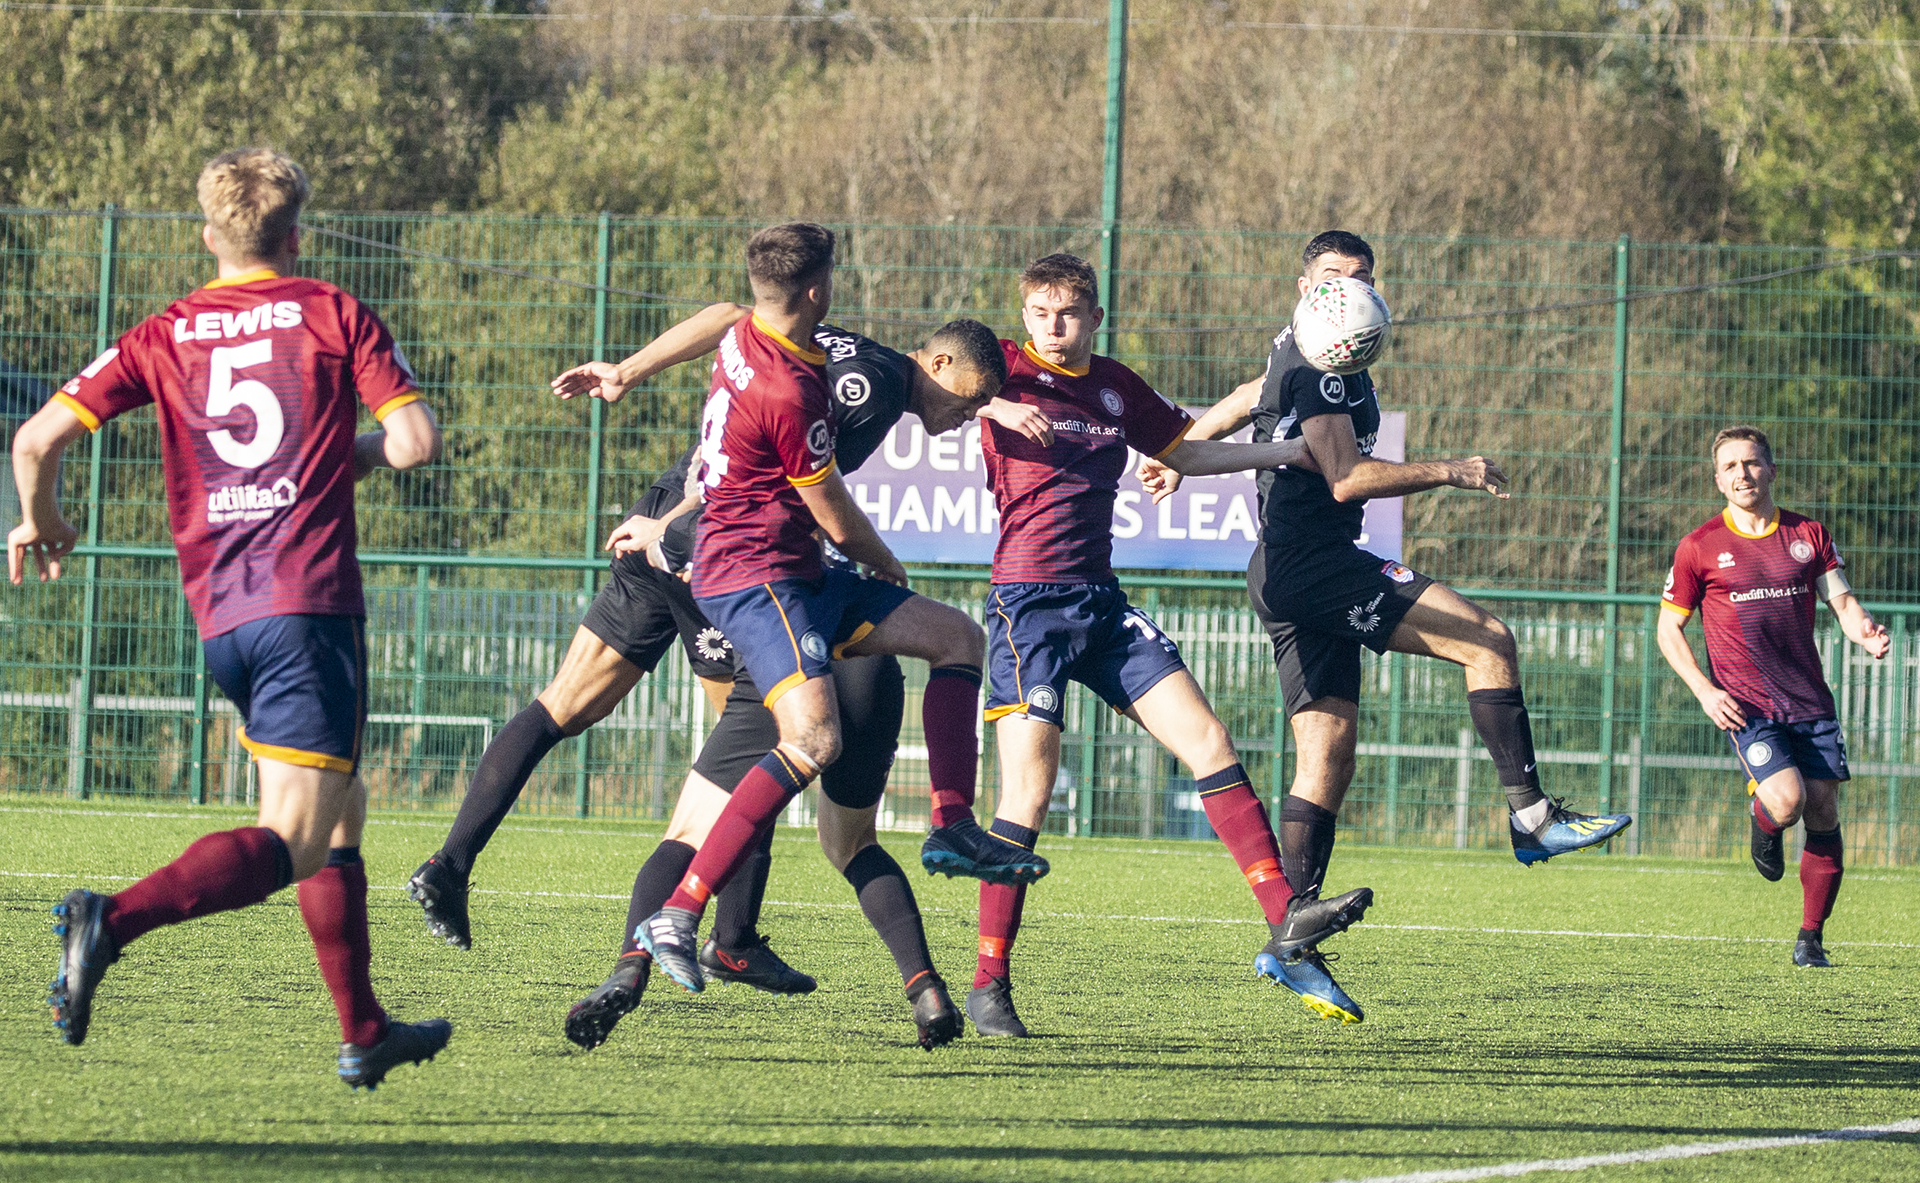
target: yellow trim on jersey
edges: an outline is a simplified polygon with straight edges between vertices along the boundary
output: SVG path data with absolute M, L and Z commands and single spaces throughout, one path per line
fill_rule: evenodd
M 1166 447 L 1151 458 L 1156 461 L 1160 461 L 1178 447 L 1185 441 L 1188 432 L 1194 424 L 1190 416 L 1175 437 Z
M 826 353 L 822 350 L 804 348 L 798 345 L 769 325 L 755 313 L 751 318 L 754 326 L 781 346 L 802 359 L 814 365 L 825 365 L 827 358 Z
M 204 285 L 203 290 L 235 286 L 263 280 L 281 278 L 278 272 L 268 267 L 261 267 L 240 275 L 215 279 Z
M 1024 703 L 1000 707 L 988 708 L 984 713 L 984 719 L 989 722 L 996 721 L 1001 718 L 1014 713 L 1027 713 L 1029 704 Z
M 1030 340 L 1022 346 L 1022 350 L 1029 359 L 1046 370 L 1063 376 L 1082 377 L 1086 376 L 1090 370 L 1090 364 L 1078 368 L 1062 367 L 1048 361 L 1040 355 Z
M 351 774 L 355 769 L 353 761 L 327 754 L 262 743 L 247 736 L 243 726 L 238 731 L 238 741 L 258 759 L 265 759 L 298 766 L 315 768 Z
M 407 405 L 423 401 L 417 391 L 410 391 L 393 398 L 382 404 L 371 413 L 377 421 L 383 421 L 390 413 Z
M 791 485 L 798 487 L 808 487 L 819 483 L 835 470 L 838 458 L 829 460 L 828 465 L 814 473 L 802 478 L 787 477 Z
M 1689 618 L 1693 613 L 1693 609 L 1685 608 L 1667 601 L 1663 599 L 1660 603 L 1661 607 L 1666 610 L 1677 614 L 1684 618 Z
M 102 422 L 95 413 L 75 399 L 63 392 L 55 392 L 52 400 L 65 406 L 77 416 L 89 432 L 96 432 L 102 427 Z
M 1721 515 L 1724 523 L 1728 529 L 1740 537 L 1750 539 L 1763 539 L 1774 533 L 1778 528 L 1780 511 L 1776 508 L 1765 530 L 1757 534 L 1751 534 L 1742 530 L 1735 524 L 1729 507 L 1723 510 Z
M 859 642 L 874 631 L 875 626 L 872 622 L 862 621 L 846 640 L 833 647 L 831 651 L 832 658 L 836 660 L 844 658 L 846 650 Z

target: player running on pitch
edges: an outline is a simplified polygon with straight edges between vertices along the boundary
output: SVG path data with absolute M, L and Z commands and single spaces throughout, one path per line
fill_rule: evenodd
M 1891 639 L 1851 593 L 1834 541 L 1821 523 L 1775 506 L 1771 490 L 1777 473 L 1768 437 L 1754 426 L 1734 426 L 1717 432 L 1710 451 L 1715 483 L 1728 502 L 1723 511 L 1681 540 L 1665 586 L 1657 635 L 1661 651 L 1729 741 L 1749 778 L 1752 860 L 1762 877 L 1777 882 L 1784 874 L 1783 831 L 1804 819 L 1806 830 L 1800 869 L 1804 917 L 1791 955 L 1795 965 L 1827 968 L 1822 927 L 1832 912 L 1843 877 L 1843 846 L 1838 813 L 1838 785 L 1849 778 L 1842 732 L 1814 639 L 1815 597 L 1826 600 L 1846 636 L 1878 660 L 1888 655 Z M 1711 674 L 1701 671 L 1683 631 L 1696 609 L 1701 612 Z
M 1527 865 L 1602 842 L 1631 823 L 1628 816 L 1587 817 L 1541 792 L 1513 636 L 1503 623 L 1463 596 L 1402 565 L 1358 548 L 1365 501 L 1450 486 L 1508 496 L 1506 474 L 1484 457 L 1400 464 L 1371 458 L 1380 419 L 1376 390 L 1366 370 L 1343 376 L 1314 370 L 1295 346 L 1290 328 L 1278 334 L 1262 381 L 1246 383 L 1202 416 L 1191 435 L 1213 439 L 1255 424 L 1255 439 L 1300 439 L 1311 452 L 1317 472 L 1293 468 L 1261 473 L 1263 532 L 1248 569 L 1250 597 L 1273 642 L 1276 665 L 1298 753 L 1295 777 L 1282 811 L 1280 846 L 1294 901 L 1255 966 L 1262 975 L 1295 991 L 1316 1014 L 1357 1023 L 1363 1012 L 1330 976 L 1317 944 L 1361 919 L 1373 896 L 1367 887 L 1320 901 L 1339 811 L 1355 770 L 1361 646 L 1442 658 L 1464 667 L 1472 722 L 1492 756 L 1510 806 L 1510 835 L 1516 858 Z M 1372 284 L 1374 257 L 1370 245 L 1354 234 L 1329 230 L 1308 243 L 1298 287 L 1303 296 L 1317 283 L 1342 275 Z M 1177 487 L 1177 479 L 1148 465 L 1141 475 L 1158 500 Z
M 741 781 L 665 906 L 639 926 L 639 942 L 668 975 L 688 990 L 702 990 L 705 979 L 696 955 L 698 922 L 709 897 L 726 882 L 788 801 L 840 755 L 842 744 L 831 661 L 838 656 L 886 653 L 919 657 L 933 666 L 922 703 L 931 777 L 936 793 L 974 784 L 981 629 L 960 611 L 909 592 L 904 571 L 850 497 L 835 466 L 836 420 L 825 379 L 826 354 L 807 345 L 832 304 L 834 235 L 821 226 L 796 222 L 763 230 L 747 244 L 748 271 L 755 298 L 754 314 L 724 334 L 703 419 L 700 482 L 705 501 L 692 568 L 693 591 L 702 610 L 728 638 L 776 720 L 780 741 Z M 875 570 L 877 579 L 825 566 L 815 530 L 849 559 Z
M 363 588 L 355 554 L 354 481 L 378 467 L 411 468 L 430 462 L 440 449 L 440 432 L 386 326 L 358 300 L 327 283 L 296 277 L 299 214 L 310 189 L 296 163 L 271 151 L 244 148 L 213 159 L 197 180 L 205 244 L 218 260 L 218 278 L 127 332 L 18 431 L 13 450 L 24 520 L 9 536 L 9 574 L 17 585 L 32 554 L 44 579 L 56 577 L 77 536 L 56 505 L 56 462 L 67 445 L 108 420 L 150 402 L 156 405 L 175 548 L 210 673 L 239 710 L 242 742 L 258 761 L 260 825 L 206 835 L 167 866 L 110 897 L 75 889 L 55 910 L 64 951 L 50 1001 L 67 1043 L 83 1042 L 101 977 L 135 939 L 161 926 L 256 903 L 296 880 L 300 907 L 343 1030 L 337 1072 L 353 1088 L 377 1086 L 395 1065 L 433 1058 L 452 1034 L 447 1021 L 390 1022 L 370 986 L 366 875 L 359 851 L 367 795 L 357 775 L 367 697 Z M 382 427 L 355 437 L 356 399 Z
M 1190 475 L 1206 475 L 1309 460 L 1298 442 L 1247 444 L 1188 440 L 1189 417 L 1124 365 L 1091 352 L 1102 317 L 1095 270 L 1076 256 L 1055 253 L 1030 263 L 1020 279 L 1027 344 L 1003 341 L 1010 372 L 1000 398 L 981 412 L 986 475 L 1002 520 L 987 602 L 992 662 L 987 717 L 995 722 L 1003 785 L 991 835 L 1021 851 L 1031 850 L 1044 823 L 1058 770 L 1066 683 L 1077 680 L 1144 728 L 1192 770 L 1208 819 L 1235 859 L 1270 923 L 1281 920 L 1288 898 L 1273 832 L 1227 733 L 1169 637 L 1127 600 L 1111 567 L 1113 508 L 1130 447 Z M 979 961 L 966 1008 L 981 1035 L 1027 1035 L 1011 999 L 1009 954 L 1021 920 L 1026 884 L 987 881 L 981 887 Z M 1008 419 L 1025 408 L 1037 409 L 1052 423 L 1052 441 L 1040 443 L 1006 427 Z M 922 852 L 927 869 L 979 873 L 935 839 Z

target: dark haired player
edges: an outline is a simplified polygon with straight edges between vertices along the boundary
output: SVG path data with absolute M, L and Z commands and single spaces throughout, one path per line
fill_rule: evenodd
M 905 572 L 847 493 L 834 464 L 837 424 L 825 378 L 826 354 L 807 345 L 831 304 L 834 236 L 822 226 L 796 222 L 760 231 L 747 245 L 748 270 L 755 297 L 754 314 L 724 334 L 703 419 L 699 482 L 705 500 L 692 567 L 693 589 L 701 609 L 728 637 L 778 725 L 779 744 L 744 776 L 664 907 L 637 927 L 640 944 L 675 982 L 695 992 L 705 985 L 695 950 L 699 918 L 710 895 L 725 884 L 787 802 L 839 756 L 842 746 L 831 661 L 836 657 L 887 654 L 921 657 L 933 666 L 922 709 L 935 791 L 974 783 L 981 629 L 962 613 L 907 591 Z M 878 579 L 824 565 L 816 529 L 846 558 L 875 570 Z M 917 1002 L 938 983 L 929 976 L 908 991 Z
M 1471 717 L 1497 768 L 1510 805 L 1510 834 L 1516 857 L 1527 865 L 1604 841 L 1631 823 L 1628 816 L 1590 817 L 1573 812 L 1541 792 L 1513 636 L 1498 619 L 1443 585 L 1400 564 L 1358 549 L 1365 501 L 1451 486 L 1507 497 L 1505 473 L 1484 457 L 1400 464 L 1371 458 L 1380 421 L 1378 397 L 1367 371 L 1342 376 L 1315 370 L 1302 356 L 1288 327 L 1277 336 L 1262 380 L 1245 384 L 1202 416 L 1192 431 L 1197 438 L 1216 438 L 1255 424 L 1255 438 L 1301 440 L 1310 450 L 1317 472 L 1294 467 L 1260 474 L 1263 529 L 1248 574 L 1252 604 L 1268 631 L 1298 753 L 1295 777 L 1282 811 L 1280 846 L 1293 901 L 1255 965 L 1260 974 L 1295 991 L 1315 1014 L 1357 1023 L 1363 1011 L 1331 978 L 1317 944 L 1361 919 L 1374 894 L 1364 887 L 1323 902 L 1319 897 L 1333 848 L 1336 817 L 1355 770 L 1361 646 L 1436 657 L 1464 666 Z M 1362 238 L 1340 230 L 1314 237 L 1304 251 L 1299 291 L 1342 275 L 1373 283 L 1374 252 Z M 1179 484 L 1170 474 L 1145 470 L 1143 479 L 1159 500 Z
M 653 485 L 611 536 L 612 577 L 595 598 L 552 682 L 498 733 L 481 760 L 445 844 L 411 877 L 409 893 L 422 904 L 430 932 L 463 949 L 471 946 L 468 881 L 471 868 L 542 759 L 556 744 L 603 719 L 662 658 L 677 635 L 717 714 L 727 709 L 736 671 L 731 642 L 701 614 L 683 574 L 691 555 L 699 499 L 685 492 L 691 450 Z M 905 355 L 848 331 L 821 325 L 814 343 L 829 355 L 827 371 L 842 429 L 835 456 L 846 471 L 862 465 L 904 413 L 916 414 L 931 435 L 960 426 L 996 391 L 1005 366 L 990 330 L 975 321 L 955 321 L 937 330 L 923 347 Z M 714 931 L 701 956 L 712 975 L 778 993 L 809 992 L 815 983 L 774 955 L 756 929 L 770 863 L 770 830 L 718 901 Z M 629 389 L 674 366 L 712 353 L 726 333 L 752 313 L 750 308 L 722 302 L 687 317 L 621 363 L 590 362 L 555 377 L 552 389 L 564 399 L 584 392 L 616 403 Z M 678 801 L 661 848 L 640 879 L 676 884 L 745 768 L 720 781 L 707 779 L 709 768 L 697 765 Z M 893 751 L 898 731 L 869 726 L 852 720 L 854 767 Z M 636 880 L 635 897 L 655 900 L 640 916 L 650 915 L 664 898 Z M 752 765 L 773 745 L 768 742 L 753 754 Z
M 9 574 L 17 585 L 30 552 L 48 580 L 77 537 L 57 507 L 57 458 L 71 442 L 117 416 L 152 402 L 157 410 L 174 545 L 211 674 L 240 712 L 241 742 L 257 759 L 261 824 L 205 835 L 170 864 L 110 897 L 78 888 L 54 909 L 64 950 L 49 1002 L 67 1043 L 83 1042 L 100 978 L 135 939 L 161 926 L 253 904 L 297 880 L 299 905 L 343 1030 L 337 1072 L 349 1086 L 374 1088 L 398 1064 L 432 1058 L 451 1037 L 447 1021 L 390 1022 L 371 987 L 366 875 L 359 851 L 367 794 L 356 774 L 366 710 L 365 608 L 355 550 L 354 481 L 377 467 L 410 468 L 430 462 L 440 449 L 440 432 L 388 330 L 371 310 L 331 284 L 296 277 L 299 213 L 310 190 L 303 170 L 279 153 L 247 148 L 216 157 L 200 175 L 197 194 L 208 219 L 202 239 L 218 260 L 218 278 L 130 330 L 18 430 L 13 450 L 24 520 L 9 536 Z M 357 406 L 370 410 L 381 429 L 355 436 Z
M 1020 279 L 1027 344 L 1003 341 L 1010 373 L 999 399 L 981 412 L 986 476 L 1002 521 L 987 603 L 992 663 L 987 718 L 995 722 L 1003 785 L 991 835 L 1014 849 L 1031 850 L 1044 823 L 1058 770 L 1066 683 L 1077 680 L 1144 728 L 1193 771 L 1208 819 L 1235 859 L 1270 922 L 1280 920 L 1287 901 L 1273 833 L 1227 733 L 1169 637 L 1127 600 L 1110 566 L 1112 511 L 1131 447 L 1183 473 L 1202 475 L 1306 461 L 1308 452 L 1298 443 L 1246 444 L 1187 440 L 1188 416 L 1123 364 L 1091 352 L 1102 316 L 1095 269 L 1074 255 L 1054 254 L 1031 262 Z M 1012 1001 L 1009 957 L 1023 911 L 1026 884 L 987 881 L 981 887 L 979 961 L 966 1008 L 981 1035 L 1026 1036 Z M 1012 417 L 1037 411 L 1051 423 L 1052 439 L 1040 442 L 1007 427 Z M 927 868 L 945 870 L 959 861 L 934 834 L 922 855 Z
M 1832 537 L 1818 521 L 1776 507 L 1771 491 L 1777 472 L 1769 440 L 1757 427 L 1735 426 L 1717 432 L 1710 451 L 1715 483 L 1728 505 L 1680 542 L 1664 590 L 1657 639 L 1663 654 L 1730 742 L 1749 778 L 1752 860 L 1762 877 L 1777 882 L 1784 874 L 1783 831 L 1804 819 L 1806 831 L 1800 869 L 1804 917 L 1791 955 L 1795 966 L 1828 967 L 1822 936 L 1843 879 L 1843 844 L 1838 815 L 1838 783 L 1849 779 L 1844 739 L 1814 639 L 1815 598 L 1825 599 L 1847 638 L 1880 660 L 1891 650 L 1889 636 L 1852 594 Z M 1711 674 L 1701 671 L 1683 631 L 1694 610 L 1700 610 Z

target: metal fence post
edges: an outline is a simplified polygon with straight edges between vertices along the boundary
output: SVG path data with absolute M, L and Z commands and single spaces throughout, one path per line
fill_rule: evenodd
M 1287 716 L 1284 693 L 1277 677 L 1274 683 L 1272 740 L 1271 744 L 1271 788 L 1269 804 L 1269 820 L 1272 828 L 1278 835 L 1282 809 L 1288 790 L 1285 761 L 1288 733 Z
M 1646 608 L 1640 640 L 1640 688 L 1636 731 L 1630 742 L 1631 762 L 1629 811 L 1636 819 L 1628 831 L 1625 844 L 1625 853 L 1635 855 L 1639 854 L 1641 833 L 1645 826 L 1641 817 L 1645 754 L 1651 746 L 1652 686 L 1654 671 L 1652 658 L 1657 645 L 1658 605 Z
M 87 798 L 91 747 L 91 712 L 95 689 L 95 652 L 98 623 L 100 558 L 90 553 L 85 560 L 79 670 L 75 685 L 70 750 L 68 796 L 77 799 Z M 117 206 L 109 202 L 103 214 L 99 270 L 99 291 L 94 348 L 95 357 L 105 352 L 112 344 L 112 312 L 117 244 Z M 88 473 L 86 545 L 98 546 L 100 534 L 104 456 L 104 429 L 92 433 Z
M 206 803 L 209 690 L 204 648 L 196 636 L 193 658 L 193 717 L 189 752 L 190 768 L 189 791 L 191 803 L 201 805 Z
M 604 456 L 605 403 L 593 397 L 590 402 L 589 447 L 583 556 L 590 559 L 597 555 L 600 529 L 602 468 Z M 610 284 L 610 216 L 602 211 L 597 221 L 594 305 L 593 356 L 594 361 L 605 361 L 608 347 L 608 288 Z M 590 809 L 590 765 L 592 728 L 577 737 L 574 795 L 576 817 L 587 817 Z M 582 593 L 589 597 L 596 591 L 596 572 L 587 570 L 582 572 Z
M 1127 0 L 1110 0 L 1108 25 L 1107 76 L 1101 242 L 1101 270 L 1106 278 L 1105 317 L 1097 334 L 1095 352 L 1110 356 L 1118 304 L 1117 282 L 1124 126 L 1128 7 Z
M 1910 683 L 1907 649 L 1908 616 L 1904 612 L 1893 615 L 1891 627 L 1895 682 L 1890 713 L 1890 732 L 1886 745 L 1886 759 L 1895 765 L 1906 762 L 1906 734 L 1909 713 L 1915 704 L 1908 694 Z M 1886 779 L 1886 813 L 1885 836 L 1886 864 L 1890 866 L 1898 865 L 1898 855 L 1901 849 L 1897 837 L 1901 829 L 1899 815 L 1901 777 L 1889 775 Z
M 1386 656 L 1389 673 L 1389 709 L 1388 744 L 1392 750 L 1387 757 L 1386 784 L 1385 844 L 1394 845 L 1397 839 L 1397 813 L 1400 784 L 1400 758 L 1397 750 L 1402 741 L 1403 696 L 1403 664 L 1399 653 L 1390 651 Z
M 1456 747 L 1456 787 L 1455 843 L 1456 849 L 1466 849 L 1469 829 L 1469 812 L 1472 772 L 1473 732 L 1470 728 L 1461 728 L 1458 733 Z
M 1615 289 L 1608 489 L 1606 591 L 1611 598 L 1619 592 L 1619 554 L 1625 405 L 1628 352 L 1628 296 L 1630 257 L 1630 236 L 1622 234 L 1615 247 Z M 1601 699 L 1602 705 L 1600 744 L 1599 800 L 1602 813 L 1612 812 L 1612 799 L 1616 676 L 1617 672 L 1619 605 L 1610 599 L 1604 609 L 1605 644 Z

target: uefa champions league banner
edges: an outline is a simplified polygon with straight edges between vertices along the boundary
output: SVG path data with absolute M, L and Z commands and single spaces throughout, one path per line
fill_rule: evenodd
M 998 515 L 985 482 L 977 421 L 931 439 L 913 417 L 903 417 L 875 455 L 845 481 L 858 505 L 874 520 L 883 538 L 902 562 L 990 564 L 998 537 Z M 1257 485 L 1253 473 L 1187 478 L 1176 493 L 1155 506 L 1133 475 L 1140 457 L 1133 454 L 1112 517 L 1116 568 L 1244 571 L 1259 534 Z M 1360 546 L 1385 558 L 1402 559 L 1402 504 L 1399 498 L 1372 501 L 1366 507 Z M 1404 460 L 1405 412 L 1383 412 L 1373 456 L 1383 460 Z M 1250 428 L 1231 438 L 1250 439 Z

